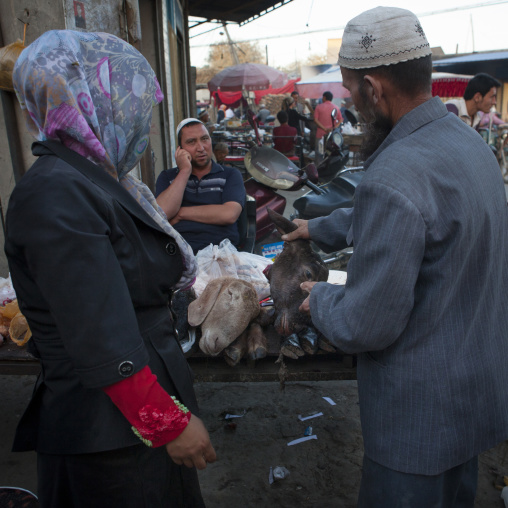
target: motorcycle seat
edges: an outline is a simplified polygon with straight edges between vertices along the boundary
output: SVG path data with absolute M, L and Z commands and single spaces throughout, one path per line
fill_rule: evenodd
M 323 193 L 319 195 L 313 192 L 310 192 L 301 197 L 294 202 L 294 207 L 298 212 L 300 218 L 307 220 L 328 215 L 338 208 L 348 208 L 353 207 L 354 190 L 349 183 L 344 184 L 338 179 L 335 180 L 321 187 Z

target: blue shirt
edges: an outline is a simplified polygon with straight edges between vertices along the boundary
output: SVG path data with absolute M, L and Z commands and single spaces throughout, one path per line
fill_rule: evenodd
M 227 202 L 237 202 L 243 207 L 245 203 L 246 194 L 241 173 L 235 168 L 222 166 L 213 161 L 211 171 L 200 179 L 191 173 L 182 200 L 182 207 L 223 204 Z M 205 224 L 198 222 L 185 220 L 177 223 L 174 227 L 192 247 L 195 253 L 211 244 L 217 245 L 227 237 L 234 246 L 240 242 L 237 223 L 225 225 Z M 177 167 L 160 172 L 156 182 L 156 197 L 171 185 L 179 171 Z

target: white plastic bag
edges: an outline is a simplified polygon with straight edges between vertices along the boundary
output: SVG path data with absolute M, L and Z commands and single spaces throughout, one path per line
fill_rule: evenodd
M 211 244 L 197 253 L 196 258 L 198 266 L 198 271 L 196 282 L 193 287 L 198 298 L 208 283 L 215 278 L 226 276 L 232 277 L 244 280 L 252 283 L 257 293 L 260 300 L 269 296 L 270 292 L 269 282 L 262 271 L 273 261 L 261 256 L 245 252 L 239 252 L 231 243 L 229 239 L 225 239 L 217 246 Z
M 7 279 L 0 277 L 0 306 L 4 306 L 8 303 L 16 299 L 16 295 L 11 280 L 10 273 Z
M 346 122 L 342 127 L 341 131 L 343 135 L 357 135 L 361 134 L 361 131 L 357 129 L 358 128 L 352 126 L 350 122 Z

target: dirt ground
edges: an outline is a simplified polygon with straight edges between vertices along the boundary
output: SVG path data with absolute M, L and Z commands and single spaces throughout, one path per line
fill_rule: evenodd
M 207 508 L 332 508 L 351 508 L 355 506 L 361 476 L 362 444 L 356 381 L 288 382 L 283 392 L 277 382 L 219 383 L 197 383 L 195 387 L 204 420 L 218 455 L 218 461 L 199 474 Z M 29 398 L 35 376 L 0 376 L 1 401 L 0 420 L 0 485 L 13 485 L 36 491 L 35 453 L 10 453 L 10 447 L 15 427 Z M 508 475 L 508 445 L 503 444 L 481 455 L 478 493 L 475 508 L 503 508 L 499 490 L 495 490 L 494 483 L 500 483 L 502 475 Z M 286 478 L 269 484 L 270 467 L 284 466 L 290 473 Z M 291 446 L 286 443 L 303 436 L 309 425 L 317 438 Z M 322 411 L 323 416 L 304 421 L 298 420 L 298 415 L 304 417 Z M 244 416 L 226 421 L 226 414 Z M 322 397 L 329 397 L 336 405 L 331 405 Z

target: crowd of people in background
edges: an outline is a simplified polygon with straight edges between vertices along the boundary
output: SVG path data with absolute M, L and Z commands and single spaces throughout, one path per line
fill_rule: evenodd
M 207 109 L 181 122 L 176 129 L 175 166 L 159 172 L 155 193 L 131 174 L 148 146 L 153 109 L 164 97 L 151 64 L 131 45 L 111 34 L 51 30 L 25 48 L 15 66 L 13 80 L 27 128 L 37 139 L 31 149 L 36 161 L 11 194 L 6 220 L 5 249 L 15 290 L 33 336 L 30 345 L 43 366 L 28 407 L 20 421 L 12 449 L 38 452 L 39 500 L 43 508 L 138 506 L 204 508 L 197 472 L 218 459 L 200 415 L 192 378 L 170 314 L 173 293 L 188 290 L 196 279 L 198 250 L 226 239 L 239 245 L 238 221 L 246 206 L 246 192 L 240 171 L 227 165 L 228 144 L 211 140 L 218 124 L 242 116 L 223 103 L 214 124 Z M 463 97 L 444 103 L 432 94 L 432 51 L 417 17 L 408 10 L 381 6 L 361 13 L 346 25 L 339 55 L 343 84 L 366 124 L 363 179 L 356 189 L 354 206 L 308 221 L 295 219 L 296 229 L 282 237 L 283 241 L 312 240 L 326 252 L 354 246 L 345 286 L 307 280 L 300 286 L 307 296 L 299 309 L 339 351 L 356 355 L 364 453 L 358 507 L 473 508 L 477 489 L 479 454 L 508 438 L 508 316 L 504 304 L 508 274 L 508 213 L 505 190 L 494 155 L 474 130 L 506 125 L 493 114 L 500 82 L 484 73 L 470 80 Z M 295 92 L 283 100 L 272 135 L 275 149 L 288 156 L 295 155 L 297 139 L 308 130 L 317 163 L 323 155 L 323 139 L 352 113 L 326 91 L 315 108 Z M 273 114 L 265 103 L 259 104 L 255 121 L 264 126 Z M 367 34 L 379 42 L 370 48 L 358 43 Z

